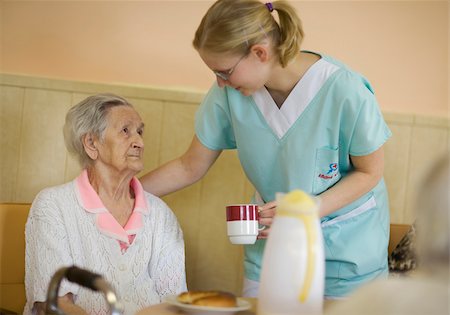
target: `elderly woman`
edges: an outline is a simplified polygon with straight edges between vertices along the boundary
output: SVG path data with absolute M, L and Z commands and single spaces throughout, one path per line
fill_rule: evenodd
M 64 134 L 66 145 L 69 151 L 77 155 L 83 169 L 80 175 L 73 181 L 60 186 L 45 189 L 38 194 L 32 205 L 26 226 L 26 273 L 25 280 L 27 300 L 24 314 L 44 313 L 47 288 L 51 277 L 59 267 L 76 265 L 102 275 L 113 285 L 123 305 L 126 314 L 133 314 L 143 307 L 161 302 L 163 296 L 181 293 L 186 289 L 184 245 L 182 232 L 175 216 L 162 200 L 144 191 L 135 174 L 143 169 L 143 141 L 144 123 L 134 108 L 123 98 L 108 93 L 89 97 L 73 107 L 67 113 Z M 59 290 L 60 297 L 59 304 L 67 312 L 74 310 L 83 310 L 90 314 L 104 314 L 109 311 L 102 295 L 64 281 Z

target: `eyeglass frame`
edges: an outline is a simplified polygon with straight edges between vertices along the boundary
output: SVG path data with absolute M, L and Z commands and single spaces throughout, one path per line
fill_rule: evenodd
M 246 53 L 237 61 L 235 65 L 228 70 L 224 71 L 217 71 L 213 70 L 213 73 L 218 77 L 225 81 L 229 81 L 230 78 L 232 74 L 236 68 L 243 59 L 248 56 L 248 53 Z
M 233 67 L 226 71 L 217 71 L 213 70 L 213 73 L 218 77 L 225 81 L 229 81 L 230 78 L 235 69 L 244 58 L 247 57 L 250 52 L 250 47 L 248 39 L 245 40 L 245 41 L 248 50 L 247 53 L 242 56 L 236 63 Z M 267 34 L 260 24 L 259 27 L 264 34 L 265 37 L 268 38 Z

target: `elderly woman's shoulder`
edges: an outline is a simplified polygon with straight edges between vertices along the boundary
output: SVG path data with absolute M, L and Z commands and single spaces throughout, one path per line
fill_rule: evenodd
M 144 192 L 145 198 L 149 206 L 154 206 L 165 207 L 163 206 L 167 207 L 167 205 L 160 197 L 156 196 L 149 192 L 145 191 Z
M 74 193 L 74 184 L 73 182 L 69 182 L 67 183 L 66 183 L 50 187 L 47 187 L 41 190 L 36 196 L 36 198 L 56 198 L 67 195 L 69 193 Z
M 147 203 L 148 206 L 150 211 L 156 211 L 169 214 L 169 215 L 173 215 L 173 211 L 171 209 L 166 203 L 165 201 L 158 197 L 148 192 L 144 192 Z
M 70 202 L 76 197 L 76 195 L 74 187 L 73 182 L 63 184 L 46 188 L 42 190 L 38 193 L 33 201 L 32 205 L 32 209 L 34 208 L 43 209 L 47 209 L 52 208 L 59 204 L 63 203 L 62 204 Z

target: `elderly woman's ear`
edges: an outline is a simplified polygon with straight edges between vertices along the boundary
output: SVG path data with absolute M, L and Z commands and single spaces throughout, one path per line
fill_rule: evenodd
M 91 134 L 86 134 L 83 138 L 83 145 L 87 155 L 93 160 L 96 160 L 98 157 L 98 151 L 95 144 L 95 139 L 93 135 Z

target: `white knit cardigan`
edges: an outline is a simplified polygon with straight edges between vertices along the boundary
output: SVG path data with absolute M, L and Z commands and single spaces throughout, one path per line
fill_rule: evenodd
M 123 254 L 117 240 L 100 233 L 95 223 L 95 215 L 84 210 L 77 196 L 75 181 L 66 184 L 41 191 L 33 202 L 26 225 L 26 264 L 25 281 L 27 301 L 23 314 L 34 314 L 33 303 L 45 301 L 49 282 L 56 270 L 64 266 L 76 265 L 102 275 L 115 289 L 125 309 L 125 314 L 132 314 L 149 305 L 160 303 L 164 296 L 180 293 L 186 289 L 184 244 L 182 232 L 175 216 L 162 200 L 145 192 L 149 214 L 143 214 L 143 228 L 139 230 L 131 246 Z M 101 293 L 95 292 L 64 280 L 61 285 L 58 295 L 62 296 L 70 292 L 74 294 L 75 302 L 89 314 L 108 314 L 108 307 Z

